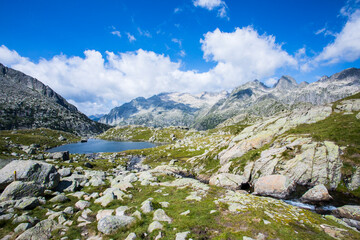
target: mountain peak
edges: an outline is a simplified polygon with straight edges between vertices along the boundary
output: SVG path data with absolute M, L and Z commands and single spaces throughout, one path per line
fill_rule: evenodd
M 284 90 L 288 90 L 293 89 L 298 87 L 298 85 L 295 79 L 290 76 L 285 75 L 283 76 L 282 76 L 274 86 L 275 89 Z

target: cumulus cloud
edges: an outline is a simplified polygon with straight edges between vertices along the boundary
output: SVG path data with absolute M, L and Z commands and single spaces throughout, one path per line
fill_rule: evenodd
M 360 10 L 356 10 L 353 14 L 350 15 L 348 20 L 341 32 L 335 35 L 335 40 L 326 46 L 318 56 L 314 58 L 315 63 L 324 63 L 328 64 L 337 63 L 341 61 L 348 61 L 348 62 L 356 60 L 360 57 Z
M 140 49 L 133 52 L 119 53 L 107 52 L 103 54 L 95 50 L 88 50 L 84 52 L 84 56 L 74 56 L 58 55 L 48 59 L 40 59 L 37 63 L 21 56 L 16 51 L 8 49 L 5 45 L 0 47 L 0 62 L 8 66 L 23 72 L 38 79 L 56 91 L 86 114 L 107 113 L 110 109 L 139 96 L 148 97 L 158 93 L 175 91 L 195 93 L 203 91 L 210 91 L 229 90 L 239 85 L 256 78 L 261 80 L 271 77 L 277 69 L 287 66 L 296 66 L 296 60 L 284 51 L 279 44 L 275 43 L 275 37 L 266 35 L 260 35 L 251 27 L 237 29 L 233 32 L 227 34 L 218 30 L 206 33 L 201 41 L 204 58 L 208 61 L 216 61 L 216 66 L 208 71 L 201 73 L 195 70 L 182 71 L 182 62 L 174 62 L 167 56 L 150 51 Z M 185 57 L 185 51 L 180 53 Z
M 204 8 L 210 11 L 214 9 L 218 9 L 218 16 L 222 18 L 227 18 L 227 7 L 226 3 L 222 0 L 194 0 L 193 2 L 194 6 Z
M 217 66 L 212 70 L 217 74 L 223 75 L 226 83 L 227 81 L 229 86 L 235 77 L 236 78 L 243 83 L 247 79 L 252 79 L 256 78 L 261 79 L 265 77 L 273 75 L 277 69 L 286 66 L 296 67 L 297 63 L 296 59 L 283 50 L 279 44 L 275 43 L 275 37 L 271 35 L 259 35 L 258 32 L 251 27 L 245 27 L 243 28 L 236 28 L 234 32 L 230 33 L 226 33 L 222 32 L 218 29 L 212 32 L 208 32 L 201 41 L 204 54 L 204 58 L 208 61 L 213 61 L 218 62 Z

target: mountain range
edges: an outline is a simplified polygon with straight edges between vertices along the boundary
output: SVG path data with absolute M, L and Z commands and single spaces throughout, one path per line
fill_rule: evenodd
M 100 118 L 99 122 L 111 125 L 127 125 L 131 124 L 158 127 L 177 125 L 192 127 L 202 130 L 213 128 L 220 124 L 235 123 L 253 118 L 270 116 L 280 112 L 302 107 L 304 105 L 320 105 L 332 102 L 348 96 L 360 91 L 360 69 L 354 68 L 350 68 L 330 76 L 323 76 L 318 81 L 311 83 L 303 82 L 298 84 L 295 79 L 289 76 L 282 76 L 273 87 L 269 87 L 257 80 L 246 83 L 234 89 L 230 94 L 226 92 L 212 93 L 205 92 L 197 95 L 193 95 L 188 93 L 163 93 L 147 98 L 139 97 L 131 101 L 113 109 L 107 114 Z
M 67 102 L 63 97 L 41 82 L 34 78 L 0 64 L 0 130 L 35 128 L 43 127 L 47 128 L 75 133 L 79 135 L 88 135 L 97 134 L 102 132 L 109 128 L 109 126 L 90 120 L 87 116 L 82 113 L 73 105 Z

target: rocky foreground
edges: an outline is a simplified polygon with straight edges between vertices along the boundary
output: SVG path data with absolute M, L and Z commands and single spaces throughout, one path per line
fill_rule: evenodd
M 0 171 L 0 237 L 4 239 L 360 239 L 360 205 L 343 205 L 321 214 L 287 204 L 282 200 L 294 193 L 296 186 L 304 186 L 308 190 L 301 195 L 299 201 L 316 205 L 324 205 L 334 200 L 333 191 L 343 192 L 351 196 L 359 196 L 360 176 L 359 164 L 360 94 L 332 104 L 283 112 L 275 116 L 250 122 L 242 122 L 235 125 L 223 125 L 208 131 L 197 131 L 184 128 L 147 128 L 135 126 L 111 129 L 98 137 L 109 139 L 125 139 L 169 142 L 155 148 L 104 154 L 70 155 L 66 152 L 52 153 L 43 153 L 43 143 L 33 147 L 32 151 L 20 144 L 21 131 L 3 133 L 0 145 L 16 152 L 3 152 L 1 156 L 19 158 L 9 162 Z M 59 135 L 53 135 L 53 139 L 62 140 Z
M 360 233 L 348 223 L 360 221 L 359 206 L 344 207 L 337 209 L 339 218 L 330 215 L 321 215 L 289 205 L 282 201 L 268 197 L 256 196 L 241 190 L 232 190 L 209 185 L 192 178 L 182 177 L 187 170 L 177 165 L 175 161 L 152 168 L 142 162 L 141 158 L 134 156 L 121 157 L 117 154 L 96 154 L 87 159 L 82 156 L 75 156 L 75 160 L 66 160 L 58 154 L 59 159 L 48 159 L 52 164 L 31 160 L 15 160 L 0 170 L 0 183 L 2 188 L 6 187 L 0 197 L 2 235 L 4 239 L 153 239 L 315 239 L 356 239 L 360 237 Z M 107 165 L 108 171 L 92 170 L 83 166 L 86 162 L 88 167 Z M 16 171 L 18 181 L 14 181 L 14 171 Z

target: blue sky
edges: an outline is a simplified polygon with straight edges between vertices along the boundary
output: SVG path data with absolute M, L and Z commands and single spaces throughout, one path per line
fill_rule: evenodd
M 360 19 L 359 0 L 346 1 L 334 0 L 308 0 L 276 1 L 256 0 L 249 1 L 233 0 L 190 0 L 168 1 L 164 0 L 82 1 L 21 1 L 17 0 L 1 1 L 0 20 L 3 24 L 0 33 L 0 62 L 37 78 L 57 91 L 86 114 L 99 113 L 106 113 L 112 108 L 139 96 L 147 97 L 161 92 L 174 91 L 198 93 L 202 91 L 214 91 L 229 90 L 255 78 L 270 84 L 283 75 L 291 75 L 299 82 L 304 81 L 313 82 L 323 75 L 330 75 L 349 67 L 360 67 Z

